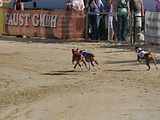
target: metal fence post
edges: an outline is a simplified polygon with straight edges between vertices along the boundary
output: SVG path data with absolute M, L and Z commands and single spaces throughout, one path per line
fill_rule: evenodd
M 133 42 L 133 36 L 132 38 L 133 32 L 133 26 L 132 28 L 133 18 L 132 20 L 133 16 L 133 13 L 131 11 L 131 15 L 130 26 L 130 42 L 132 46 Z
M 4 24 L 5 26 L 4 22 L 3 9 L 5 8 L 0 8 L 0 37 L 2 33 L 3 35 L 4 33 Z
M 86 12 L 86 18 L 85 23 L 86 21 L 85 26 L 85 39 L 88 39 L 88 12 Z
M 133 44 L 135 44 L 136 39 L 135 41 L 136 37 L 136 17 L 134 12 L 133 14 L 134 18 L 134 22 L 133 20 L 134 24 L 133 29 Z

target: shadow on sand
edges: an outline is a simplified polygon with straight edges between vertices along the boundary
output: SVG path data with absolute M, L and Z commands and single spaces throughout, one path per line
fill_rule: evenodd
M 121 64 L 126 63 L 130 63 L 131 65 L 135 65 L 136 63 L 136 57 L 135 60 L 125 60 L 121 61 L 119 60 L 109 61 L 105 61 L 104 64 L 120 64 L 123 63 Z M 160 58 L 156 58 L 157 65 L 158 64 L 160 64 Z M 144 59 L 143 64 L 145 64 L 145 60 Z M 151 64 L 154 62 L 150 61 Z
M 108 70 L 102 70 L 105 71 L 109 72 L 107 71 L 114 72 L 125 72 L 134 71 L 138 71 L 140 70 L 127 69 L 111 69 L 113 70 L 110 69 Z
M 136 62 L 136 60 L 125 60 L 121 61 L 119 60 L 116 60 L 112 61 L 105 61 L 104 64 L 116 64 L 127 63 L 131 63 L 135 64 Z
M 59 75 L 74 75 L 79 74 L 77 73 L 82 71 L 70 70 L 63 70 L 61 71 L 53 71 L 46 73 L 42 73 L 42 75 L 56 75 L 54 76 Z

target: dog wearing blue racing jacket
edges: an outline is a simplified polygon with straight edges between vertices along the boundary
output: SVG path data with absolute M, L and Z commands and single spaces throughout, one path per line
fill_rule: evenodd
M 85 61 L 89 63 L 89 68 L 88 68 L 90 71 L 90 63 L 94 68 L 96 71 L 96 67 L 93 62 L 95 62 L 99 69 L 100 67 L 98 61 L 96 59 L 94 54 L 86 51 L 84 50 L 80 50 L 80 54 L 84 57 Z

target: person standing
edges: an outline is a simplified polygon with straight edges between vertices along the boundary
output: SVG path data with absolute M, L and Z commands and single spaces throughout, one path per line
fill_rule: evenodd
M 135 18 L 133 21 L 135 22 L 136 28 L 135 26 L 136 32 L 137 34 L 141 33 L 142 23 L 142 18 L 144 15 L 144 7 L 143 0 L 130 0 L 130 11 L 132 12 L 132 16 L 136 17 Z
M 89 25 L 91 29 L 91 39 L 98 40 L 99 40 L 100 35 L 99 34 L 99 29 L 100 17 L 100 13 L 102 10 L 102 8 L 103 4 L 101 0 L 90 0 L 88 4 L 89 19 Z
M 72 8 L 77 11 L 83 11 L 85 8 L 84 1 L 82 0 L 72 0 Z
M 115 19 L 117 22 L 117 40 L 120 41 L 125 41 L 125 33 L 126 21 L 128 21 L 130 17 L 130 11 L 129 0 L 117 0 L 115 3 L 115 8 L 116 10 L 115 15 Z
M 14 10 L 24 10 L 24 4 L 25 3 L 21 2 L 21 0 L 17 0 L 14 4 Z
M 99 39 L 100 41 L 100 32 L 99 28 L 100 24 L 100 19 L 101 21 L 102 16 L 101 12 L 104 11 L 102 9 L 104 5 L 102 1 L 103 0 L 96 0 L 97 8 L 96 12 L 97 11 L 96 17 L 97 27 L 96 27 L 98 32 L 97 33 L 96 37 L 98 41 Z
M 64 9 L 66 11 L 71 11 L 72 9 L 72 2 L 69 0 L 68 0 L 65 2 Z
M 154 10 L 159 11 L 160 11 L 160 0 L 156 0 L 157 4 L 156 2 L 156 9 Z
M 87 8 L 88 14 L 88 26 L 89 30 L 88 28 L 89 32 L 89 38 L 93 40 L 95 37 L 93 36 L 95 36 L 94 32 L 95 34 L 95 15 L 94 14 L 96 13 L 94 13 L 97 6 L 95 0 L 89 0 Z
M 106 10 L 107 14 L 105 18 L 105 27 L 107 30 L 108 41 L 113 41 L 114 32 L 113 27 L 113 4 L 112 0 L 106 0 Z
M 24 10 L 24 3 L 20 1 L 22 0 L 16 0 L 16 2 L 15 2 L 13 7 L 15 7 L 12 9 L 17 10 Z M 21 37 L 26 38 L 26 36 L 22 35 L 17 35 L 17 37 Z

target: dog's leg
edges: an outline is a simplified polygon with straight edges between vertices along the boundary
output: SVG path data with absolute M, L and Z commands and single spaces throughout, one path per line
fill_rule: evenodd
M 79 61 L 78 64 L 82 71 L 82 67 Z
M 75 69 L 78 63 L 77 61 L 73 68 Z
M 81 60 L 85 66 L 87 70 L 88 69 L 89 69 L 87 66 L 87 65 L 83 58 L 81 59 L 83 60 Z
M 90 70 L 90 62 L 88 62 L 89 67 L 88 70 Z
M 146 65 L 148 66 L 147 72 L 148 71 L 150 70 L 149 60 L 148 58 L 146 61 Z
M 99 70 L 100 68 L 100 66 L 97 60 L 94 58 L 94 62 L 97 64 L 98 68 Z
M 143 64 L 143 59 L 141 59 L 141 63 Z
M 95 60 L 96 65 L 97 63 L 98 69 L 100 69 L 100 66 L 97 60 Z
M 96 68 L 94 64 L 93 65 L 93 61 L 92 60 L 91 64 L 94 68 L 96 71 Z
M 139 63 L 140 62 L 136 61 L 136 64 L 139 65 Z
M 156 65 L 156 61 L 154 57 L 152 56 L 151 58 L 153 62 L 156 69 L 158 70 L 158 67 Z
M 139 60 L 140 58 L 137 54 L 137 61 L 136 62 L 138 66 L 139 64 Z

